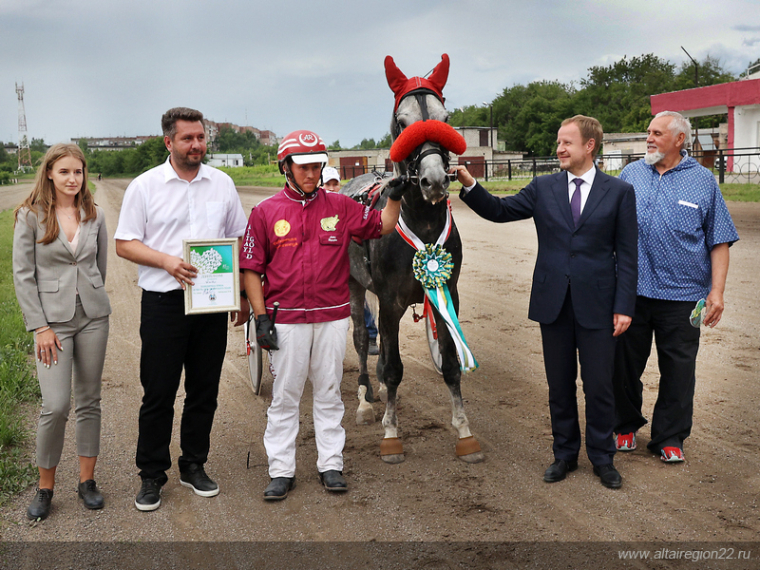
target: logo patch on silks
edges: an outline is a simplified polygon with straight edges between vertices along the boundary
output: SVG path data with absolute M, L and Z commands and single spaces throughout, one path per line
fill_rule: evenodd
M 287 235 L 290 231 L 291 227 L 287 220 L 281 219 L 274 224 L 274 232 L 277 237 L 283 237 Z
M 327 217 L 320 220 L 321 227 L 323 231 L 336 231 L 336 227 L 339 221 L 338 215 L 336 215 L 331 217 Z

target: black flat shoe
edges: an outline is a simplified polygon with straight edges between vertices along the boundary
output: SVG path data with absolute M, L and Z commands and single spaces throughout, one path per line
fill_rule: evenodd
M 98 489 L 94 480 L 92 479 L 82 482 L 78 485 L 78 496 L 83 500 L 85 508 L 92 509 L 100 509 L 104 507 L 104 498 Z
M 54 492 L 52 489 L 40 489 L 38 488 L 32 501 L 27 510 L 27 517 L 31 520 L 44 520 L 49 516 L 51 509 L 51 503 Z
M 347 483 L 342 474 L 342 472 L 335 470 L 329 470 L 319 474 L 321 483 L 328 491 L 337 492 L 343 492 L 347 491 Z
M 272 479 L 270 483 L 264 491 L 264 500 L 283 500 L 288 496 L 288 492 L 295 487 L 295 477 L 290 478 L 284 477 L 277 477 Z
M 553 464 L 546 469 L 544 476 L 544 481 L 550 483 L 557 482 L 565 479 L 568 472 L 571 472 L 576 470 L 578 466 L 577 460 L 570 461 L 560 460 L 556 460 Z
M 604 465 L 594 466 L 593 470 L 594 474 L 600 478 L 602 485 L 608 488 L 615 489 L 622 487 L 622 477 L 612 463 Z

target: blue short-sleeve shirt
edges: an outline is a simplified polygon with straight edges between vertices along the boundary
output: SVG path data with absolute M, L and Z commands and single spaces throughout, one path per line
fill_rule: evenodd
M 637 295 L 664 300 L 696 301 L 707 296 L 711 287 L 711 267 L 710 252 L 714 246 L 724 243 L 733 244 L 739 237 L 713 174 L 682 150 L 683 160 L 674 168 L 660 175 L 654 166 L 640 160 L 625 167 L 619 177 L 634 186 L 637 204 L 639 269 Z

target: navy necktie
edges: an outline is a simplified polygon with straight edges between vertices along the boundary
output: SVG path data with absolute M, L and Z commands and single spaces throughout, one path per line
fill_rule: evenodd
M 571 211 L 574 223 L 577 228 L 578 223 L 581 213 L 581 186 L 584 181 L 580 178 L 576 178 L 572 181 L 576 184 L 576 188 L 572 196 L 570 201 Z

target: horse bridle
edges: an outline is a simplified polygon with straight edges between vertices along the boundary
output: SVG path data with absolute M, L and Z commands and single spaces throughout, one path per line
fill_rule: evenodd
M 426 142 L 414 149 L 407 159 L 407 174 L 410 181 L 415 185 L 419 185 L 419 180 L 418 169 L 423 158 L 435 154 L 441 156 L 447 176 L 451 182 L 457 179 L 456 173 L 448 173 L 449 167 L 449 152 L 440 143 L 430 142 Z M 414 96 L 421 110 L 423 122 L 429 120 L 429 113 L 426 100 L 426 95 L 433 95 L 438 98 L 437 94 L 431 90 L 422 88 L 412 91 L 402 97 L 401 101 L 407 97 Z M 397 116 L 395 116 L 395 129 L 394 138 L 398 138 L 402 131 Z M 423 151 L 422 149 L 425 144 L 429 144 L 433 147 Z

